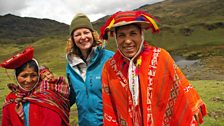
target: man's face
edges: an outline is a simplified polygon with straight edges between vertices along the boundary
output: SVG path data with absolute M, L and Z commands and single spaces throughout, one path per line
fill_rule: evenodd
M 141 34 L 141 30 L 135 25 L 131 24 L 131 25 L 122 26 L 116 29 L 116 33 L 117 43 L 119 49 L 122 53 L 125 56 L 129 58 L 131 58 L 135 56 L 135 55 L 138 51 L 140 47 L 142 41 Z

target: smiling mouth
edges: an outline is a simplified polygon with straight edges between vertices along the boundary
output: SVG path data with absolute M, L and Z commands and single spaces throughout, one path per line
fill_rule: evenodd
M 32 88 L 32 86 L 24 86 L 24 88 Z
M 126 47 L 126 50 L 130 50 L 134 48 L 132 47 Z
M 91 42 L 87 41 L 83 41 L 79 43 L 83 44 L 81 45 L 85 45 Z
M 123 48 L 127 51 L 133 51 L 134 49 L 134 47 L 132 46 L 128 46 L 130 47 L 125 47 Z

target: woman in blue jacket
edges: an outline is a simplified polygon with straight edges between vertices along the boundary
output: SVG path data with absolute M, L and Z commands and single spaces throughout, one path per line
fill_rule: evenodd
M 100 43 L 98 35 L 94 29 L 89 19 L 85 14 L 79 13 L 73 19 L 69 28 L 70 32 L 70 38 L 67 43 L 66 52 L 67 63 L 66 70 L 67 77 L 70 85 L 70 102 L 72 106 L 75 102 L 78 109 L 78 120 L 80 126 L 99 126 L 103 125 L 102 118 L 103 120 L 102 99 L 102 95 L 101 90 L 102 92 L 101 74 L 104 63 L 113 55 L 113 52 L 106 50 L 102 47 L 102 43 Z

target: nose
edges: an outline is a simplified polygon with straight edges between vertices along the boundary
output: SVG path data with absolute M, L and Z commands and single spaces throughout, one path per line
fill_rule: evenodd
M 32 82 L 32 76 L 31 78 L 30 76 L 26 78 L 26 82 L 28 83 Z
M 127 44 L 130 44 L 132 42 L 130 38 L 128 36 L 125 40 L 126 45 Z
M 85 34 L 81 34 L 81 39 L 85 39 L 86 37 L 86 35 Z

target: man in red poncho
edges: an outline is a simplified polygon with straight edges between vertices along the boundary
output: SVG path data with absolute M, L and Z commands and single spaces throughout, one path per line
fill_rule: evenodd
M 104 116 L 103 121 L 105 126 L 111 126 L 115 125 L 124 126 L 157 126 L 168 125 L 172 126 L 197 125 L 203 122 L 202 117 L 206 115 L 206 108 L 204 103 L 188 81 L 167 51 L 163 49 L 149 45 L 144 39 L 144 35 L 143 30 L 152 29 L 153 33 L 160 32 L 155 19 L 150 15 L 142 11 L 126 11 L 124 12 L 118 12 L 110 17 L 101 29 L 101 37 L 106 40 L 108 39 L 107 33 L 110 32 L 114 37 L 118 48 L 115 54 L 111 59 L 107 61 L 103 69 L 102 77 L 103 87 L 102 91 L 103 103 L 103 112 Z

